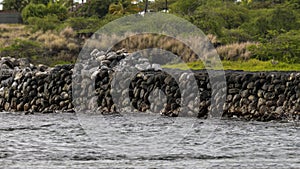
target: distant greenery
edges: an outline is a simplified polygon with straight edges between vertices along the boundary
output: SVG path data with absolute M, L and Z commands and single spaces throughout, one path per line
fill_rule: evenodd
M 283 33 L 276 36 L 270 40 L 260 44 L 257 46 L 250 47 L 254 57 L 260 60 L 268 60 L 273 59 L 283 61 L 289 63 L 300 63 L 300 30 L 293 30 L 286 33 Z
M 31 3 L 26 6 L 22 11 L 22 17 L 24 22 L 27 23 L 28 23 L 28 19 L 32 18 L 30 17 L 34 17 L 43 18 L 48 16 L 46 15 L 49 15 L 53 17 L 56 17 L 61 21 L 65 20 L 67 17 L 67 8 L 57 3 L 53 3 L 51 2 L 46 5 L 42 4 L 37 4 Z
M 44 32 L 48 30 L 53 30 L 57 28 L 57 24 L 58 26 L 60 23 L 60 21 L 56 15 L 47 15 L 42 18 L 38 17 L 29 17 L 27 21 L 30 26 L 31 27 L 33 32 L 35 32 L 39 30 L 42 30 Z
M 148 8 L 150 11 L 157 12 L 168 10 L 168 12 L 188 20 L 209 35 L 213 44 L 221 53 L 223 60 L 248 60 L 253 61 L 253 59 L 270 62 L 272 60 L 282 63 L 300 63 L 300 2 L 299 0 L 243 0 L 239 3 L 234 0 L 167 0 L 157 0 L 154 2 L 149 1 Z M 90 0 L 84 4 L 75 3 L 71 0 L 61 0 L 57 1 L 51 0 L 4 0 L 4 9 L 22 12 L 22 16 L 25 23 L 32 33 L 54 31 L 53 34 L 58 34 L 66 28 L 72 28 L 77 38 L 89 36 L 106 24 L 116 19 L 130 14 L 134 14 L 144 11 L 145 5 L 144 1 L 134 4 L 129 0 Z M 127 25 L 116 27 L 114 31 L 118 29 L 124 29 Z M 77 46 L 82 46 L 83 42 L 79 40 Z M 1 52 L 6 51 L 0 48 Z M 265 62 L 258 62 L 263 65 Z M 72 52 L 77 51 L 78 47 Z M 150 24 L 144 26 L 151 26 L 151 22 Z M 35 39 L 26 39 L 33 41 Z M 252 62 L 244 62 L 249 64 Z M 62 53 L 61 51 L 56 53 Z

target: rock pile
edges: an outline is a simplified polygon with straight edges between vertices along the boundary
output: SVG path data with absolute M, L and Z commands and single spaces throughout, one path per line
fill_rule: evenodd
M 30 64 L 28 59 L 23 58 L 19 59 L 9 58 L 1 58 L 0 65 L 1 71 L 0 75 L 1 79 L 0 92 L 0 111 L 15 111 L 36 112 L 52 112 L 56 110 L 68 110 L 72 109 L 71 96 L 72 98 L 71 87 L 71 72 L 72 66 L 68 65 L 60 66 L 53 68 L 49 68 L 43 65 L 33 66 L 35 65 Z
M 82 57 L 80 62 L 75 67 L 74 76 L 76 80 L 73 91 L 75 96 L 75 107 L 79 110 L 93 110 L 97 109 L 101 112 L 109 113 L 112 112 L 131 112 L 138 111 L 142 112 L 149 111 L 155 113 L 160 113 L 169 116 L 178 116 L 179 110 L 192 116 L 197 116 L 197 111 L 199 107 L 196 102 L 199 98 L 196 93 L 198 89 L 196 81 L 191 80 L 193 76 L 193 72 L 175 71 L 164 72 L 159 64 L 151 62 L 139 53 L 128 54 L 123 51 L 111 52 L 107 54 L 98 50 L 94 50 L 91 54 L 91 57 Z M 85 86 L 86 91 L 82 91 L 82 86 Z M 94 96 L 93 89 L 96 89 Z M 93 84 L 95 81 L 95 87 Z
M 300 72 L 257 72 L 225 71 L 227 86 L 227 95 L 221 96 L 216 95 L 216 100 L 225 99 L 225 104 L 211 106 L 212 88 L 208 72 L 204 71 L 187 72 L 176 70 L 165 71 L 160 65 L 151 63 L 148 59 L 138 57 L 123 51 L 105 53 L 101 51 L 95 50 L 75 65 L 66 65 L 50 68 L 43 65 L 34 66 L 26 59 L 1 58 L 0 63 L 0 111 L 6 111 L 42 112 L 47 113 L 57 111 L 71 111 L 77 108 L 81 110 L 96 109 L 102 113 L 123 112 L 148 112 L 160 113 L 167 116 L 175 116 L 188 115 L 200 117 L 206 117 L 210 111 L 214 112 L 221 107 L 224 109 L 223 116 L 229 118 L 236 117 L 247 120 L 269 121 L 274 120 L 299 119 L 300 113 Z
M 225 109 L 225 115 L 229 117 L 235 116 L 243 118 L 249 120 L 255 120 L 264 121 L 286 119 L 298 119 L 300 115 L 300 72 L 260 72 L 256 73 L 242 72 L 227 72 L 226 77 L 227 78 L 228 92 L 226 104 Z

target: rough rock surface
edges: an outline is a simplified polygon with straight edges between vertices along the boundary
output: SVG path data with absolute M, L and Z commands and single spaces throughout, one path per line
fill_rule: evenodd
M 22 111 L 29 113 L 39 112 L 48 113 L 59 111 L 73 111 L 74 107 L 72 103 L 78 103 L 83 102 L 82 98 L 78 97 L 72 99 L 72 82 L 79 85 L 73 86 L 75 96 L 88 95 L 89 92 L 93 92 L 96 96 L 97 110 L 103 113 L 110 113 L 118 111 L 112 97 L 112 92 L 116 93 L 122 106 L 124 111 L 134 111 L 136 110 L 144 112 L 151 110 L 167 116 L 177 116 L 181 106 L 180 98 L 186 91 L 181 91 L 175 80 L 158 65 L 149 63 L 144 59 L 136 60 L 135 66 L 130 66 L 126 67 L 126 62 L 131 62 L 130 55 L 124 51 L 120 51 L 107 53 L 100 51 L 94 50 L 89 57 L 83 58 L 82 62 L 78 64 L 75 70 L 73 65 L 64 65 L 51 68 L 41 65 L 35 66 L 25 59 L 1 58 L 0 63 L 0 78 L 1 82 L 0 87 L 0 111 L 11 111 L 9 112 Z M 298 120 L 300 115 L 300 72 L 254 72 L 232 71 L 225 71 L 227 86 L 227 96 L 216 96 L 215 100 L 222 99 L 226 101 L 224 105 L 218 105 L 224 108 L 223 116 L 229 118 L 236 117 L 247 120 L 269 121 L 272 120 Z M 197 106 L 197 117 L 207 117 L 209 110 L 215 110 L 211 105 L 211 99 L 212 91 L 208 73 L 204 71 L 196 71 L 190 74 L 184 73 L 180 76 L 181 80 L 190 78 L 191 74 L 196 79 L 197 85 L 193 86 L 187 82 L 185 86 L 194 92 L 190 93 L 192 99 L 198 90 L 199 96 L 192 101 L 186 100 L 188 105 L 185 112 L 193 112 L 196 104 Z M 122 86 L 128 90 L 113 91 L 112 86 L 113 80 L 116 72 L 125 72 L 131 69 L 139 71 L 133 76 L 129 76 L 128 80 L 119 81 L 118 85 Z M 94 87 L 86 90 L 81 90 L 81 88 L 85 89 L 84 82 L 88 79 L 94 82 Z M 90 104 L 84 104 L 80 106 L 82 110 L 89 108 Z M 151 100 L 159 100 L 162 104 L 151 104 Z M 174 70 L 179 74 L 182 73 L 178 70 Z

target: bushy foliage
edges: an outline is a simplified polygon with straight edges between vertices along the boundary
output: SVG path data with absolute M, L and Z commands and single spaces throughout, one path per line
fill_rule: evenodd
M 176 5 L 173 3 L 177 3 L 179 1 L 177 0 L 168 0 L 166 4 L 166 0 L 156 0 L 154 1 L 153 2 L 149 4 L 149 8 L 155 12 L 157 12 L 165 10 L 166 8 L 167 7 L 170 12 L 179 13 L 178 9 L 176 9 Z M 142 4 L 139 4 L 139 6 L 143 6 L 145 4 L 140 3 Z
M 89 2 L 84 4 L 80 7 L 78 11 L 75 12 L 75 16 L 84 17 L 98 16 L 99 18 L 103 17 L 107 14 L 108 14 L 109 5 L 113 3 L 115 3 L 119 1 L 117 0 L 89 0 Z
M 252 41 L 254 40 L 253 37 L 246 32 L 242 29 L 224 29 L 223 32 L 223 37 L 221 37 L 219 38 L 222 44 L 226 44 L 239 43 L 250 41 Z
M 230 29 L 237 28 L 245 22 L 246 22 L 250 19 L 249 18 L 247 14 L 248 11 L 244 7 L 232 4 L 229 4 L 225 5 L 218 5 L 217 7 L 213 7 L 209 5 L 204 5 L 199 7 L 190 18 L 190 21 L 201 29 L 206 33 L 210 33 L 220 36 L 218 37 L 222 36 L 222 28 Z
M 23 21 L 27 23 L 28 19 L 28 18 L 33 17 L 40 17 L 40 18 L 44 17 L 47 13 L 47 9 L 45 5 L 43 4 L 35 4 L 31 3 L 25 7 L 22 11 L 22 15 Z
M 25 23 L 28 23 L 28 19 L 31 17 L 37 17 L 42 18 L 48 15 L 52 15 L 52 16 L 56 15 L 57 16 L 59 20 L 65 20 L 67 17 L 67 8 L 58 4 L 59 3 L 54 3 L 50 2 L 47 6 L 43 4 L 37 4 L 31 3 L 25 7 L 22 11 L 22 17 Z
M 58 19 L 62 21 L 63 20 L 67 19 L 67 15 L 68 11 L 67 8 L 57 3 L 54 3 L 50 2 L 49 4 L 48 2 L 47 9 L 47 15 L 55 15 L 59 18 Z
M 53 0 L 29 0 L 32 2 L 30 3 L 38 4 L 42 4 L 46 5 Z
M 3 2 L 3 9 L 6 10 L 14 10 L 19 12 L 22 11 L 23 8 L 30 3 L 30 0 L 5 0 L 1 1 Z
M 300 1 L 298 0 L 287 0 L 287 7 L 294 9 L 300 9 Z
M 259 44 L 260 45 L 250 47 L 250 49 L 253 53 L 256 58 L 262 60 L 268 60 L 273 59 L 286 62 L 289 63 L 300 63 L 300 47 L 299 49 L 300 43 L 300 31 L 298 30 L 294 30 L 280 35 L 267 42 Z
M 237 28 L 243 24 L 244 23 L 249 21 L 248 10 L 241 6 L 230 3 L 226 4 L 216 8 L 213 8 L 210 10 L 214 11 L 215 15 L 219 16 L 221 22 L 226 29 L 233 29 Z M 207 8 L 207 5 L 206 7 L 203 8 Z M 201 11 L 201 8 L 200 9 Z
M 157 0 L 153 2 L 150 0 L 148 9 L 156 12 L 164 10 L 168 6 L 169 12 L 187 19 L 199 28 L 206 34 L 211 34 L 214 39 L 213 45 L 218 48 L 221 53 L 222 58 L 231 60 L 233 58 L 239 60 L 240 58 L 247 59 L 251 56 L 261 60 L 268 60 L 273 59 L 290 63 L 295 62 L 299 63 L 300 29 L 300 0 L 242 0 L 240 3 L 234 0 L 168 0 L 167 5 L 165 0 Z M 4 5 L 5 9 L 21 11 L 24 22 L 28 24 L 32 28 L 33 32 L 40 32 L 44 33 L 50 30 L 54 32 L 59 32 L 66 27 L 65 32 L 71 39 L 83 35 L 91 35 L 104 25 L 112 21 L 128 14 L 135 14 L 143 10 L 145 6 L 145 1 L 141 1 L 137 4 L 132 4 L 130 0 L 90 0 L 83 4 L 72 2 L 74 1 L 30 0 L 4 0 Z M 69 43 L 69 39 L 64 41 L 63 39 L 57 37 L 65 35 L 55 35 L 55 41 L 38 41 L 49 44 L 47 49 L 56 50 L 61 50 L 76 51 L 80 48 L 76 42 Z M 159 18 L 154 18 L 148 23 L 144 23 L 141 27 L 135 28 L 141 31 L 158 23 L 167 22 Z M 127 32 L 129 27 L 125 24 L 116 26 L 111 28 L 110 32 Z M 16 41 L 11 49 L 20 48 L 19 44 L 26 44 L 26 42 Z M 170 30 L 180 31 L 181 27 L 173 28 L 171 25 Z M 9 51 L 9 47 L 3 51 Z M 67 32 L 71 32 L 70 36 Z M 64 44 L 62 46 L 57 44 Z
M 39 30 L 42 30 L 44 32 L 48 30 L 53 30 L 57 28 L 59 26 L 60 22 L 60 21 L 56 15 L 49 15 L 42 17 L 32 17 L 28 18 L 27 22 L 28 22 L 34 33 L 35 32 Z
M 296 15 L 293 10 L 288 9 L 284 8 L 276 8 L 273 12 L 272 10 L 271 16 L 268 18 L 267 18 L 269 22 L 268 23 L 271 30 L 275 30 L 279 31 L 283 30 L 288 31 L 292 29 L 298 28 Z
M 216 15 L 209 9 L 203 9 L 203 10 L 195 12 L 195 13 L 193 16 L 189 17 L 189 21 L 190 21 L 203 31 L 208 34 L 208 33 L 220 36 L 222 35 L 222 22 L 220 17 Z
M 251 16 L 253 17 L 250 22 L 246 23 L 245 23 L 240 27 L 243 29 L 251 35 L 255 36 L 257 41 L 261 38 L 266 38 L 270 30 L 274 30 L 280 33 L 283 32 L 281 33 L 295 29 L 300 29 L 299 24 L 297 21 L 297 17 L 296 13 L 292 10 L 283 8 L 281 7 L 277 7 L 279 8 L 264 10 L 256 10 L 257 13 Z
M 184 15 L 189 15 L 193 14 L 196 9 L 205 2 L 202 1 L 204 0 L 177 0 L 177 1 L 173 3 L 170 7 L 174 13 L 178 13 Z
M 91 33 L 95 32 L 99 28 L 101 24 L 101 20 L 97 17 L 92 17 L 88 18 L 82 17 L 73 17 L 66 20 L 66 24 L 71 27 L 78 33 Z

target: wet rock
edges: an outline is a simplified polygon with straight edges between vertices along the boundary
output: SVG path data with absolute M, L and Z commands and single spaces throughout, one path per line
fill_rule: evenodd
M 265 105 L 266 104 L 266 100 L 262 98 L 259 98 L 258 103 L 258 107 L 262 106 L 260 105 Z
M 208 111 L 216 111 L 223 107 L 224 109 L 224 116 L 231 117 L 235 116 L 247 120 L 260 120 L 264 121 L 278 119 L 284 117 L 296 117 L 299 112 L 300 106 L 300 101 L 299 97 L 300 93 L 300 73 L 290 72 L 267 72 L 255 73 L 231 71 L 226 71 L 227 89 L 227 96 L 221 96 L 214 90 L 215 101 L 219 102 L 224 98 L 225 104 L 214 107 L 210 107 L 210 103 L 212 94 L 212 89 L 223 85 L 224 84 L 211 84 L 207 72 L 203 71 L 196 71 L 193 73 L 178 73 L 179 80 L 182 84 L 181 89 L 179 89 L 175 80 L 161 69 L 160 65 L 151 64 L 147 58 L 143 58 L 137 55 L 128 54 L 124 51 L 110 52 L 106 53 L 98 50 L 93 50 L 92 53 L 85 55 L 81 64 L 76 65 L 76 72 L 73 72 L 74 68 L 72 65 L 57 66 L 53 68 L 48 68 L 42 65 L 36 67 L 25 60 L 21 60 L 9 58 L 0 58 L 0 67 L 8 69 L 13 72 L 9 77 L 1 78 L 0 93 L 0 110 L 12 111 L 41 112 L 45 112 L 49 113 L 56 111 L 72 110 L 74 102 L 81 104 L 80 109 L 83 110 L 88 108 L 87 100 L 91 99 L 93 93 L 97 95 L 96 106 L 89 107 L 95 107 L 104 114 L 115 112 L 117 105 L 113 102 L 111 91 L 115 92 L 121 103 L 125 106 L 124 110 L 133 111 L 154 111 L 167 116 L 178 116 L 180 106 L 184 103 L 188 106 L 184 108 L 185 114 L 192 114 L 196 110 L 191 110 L 198 106 L 198 117 L 207 117 Z M 116 78 L 123 80 L 113 83 L 120 83 L 121 88 L 129 88 L 125 91 L 117 89 L 111 87 L 112 80 L 116 71 L 121 71 L 121 77 Z M 156 89 L 162 93 L 156 97 L 151 94 Z M 140 71 L 134 78 L 129 72 Z M 189 82 L 196 78 L 197 85 L 195 86 Z M 72 100 L 72 93 L 79 97 Z M 161 100 L 159 104 L 152 104 L 154 101 Z M 181 96 L 187 96 L 181 103 Z M 199 98 L 194 99 L 198 92 Z M 72 86 L 72 82 L 79 85 Z M 196 104 L 198 99 L 201 104 Z M 137 109 L 133 110 L 132 105 Z
M 249 96 L 249 91 L 247 90 L 245 90 L 241 92 L 241 97 L 246 98 Z
M 27 68 L 31 66 L 30 63 L 29 59 L 27 58 L 22 58 L 18 59 L 18 64 L 20 67 L 21 68 Z
M 22 101 L 21 103 L 17 105 L 17 111 L 23 111 L 24 109 L 24 105 Z
M 24 111 L 28 111 L 30 107 L 29 103 L 24 104 L 24 108 L 23 106 Z
M 242 97 L 238 94 L 236 94 L 235 96 L 234 94 L 233 101 L 234 103 L 239 102 L 241 98 Z
M 238 94 L 240 91 L 240 89 L 239 89 L 233 88 L 235 89 L 229 89 L 228 93 L 231 94 Z
M 248 100 L 252 102 L 256 102 L 257 100 L 257 99 L 254 95 L 250 95 L 248 98 Z
M 283 114 L 284 112 L 283 108 L 280 106 L 276 108 L 275 113 L 279 115 Z
M 247 89 L 253 89 L 254 87 L 254 82 L 251 82 L 247 84 Z
M 258 90 L 257 95 L 259 98 L 263 98 L 264 96 L 265 91 L 261 90 Z
M 4 106 L 4 110 L 7 111 L 11 110 L 10 109 L 10 105 L 7 101 Z

